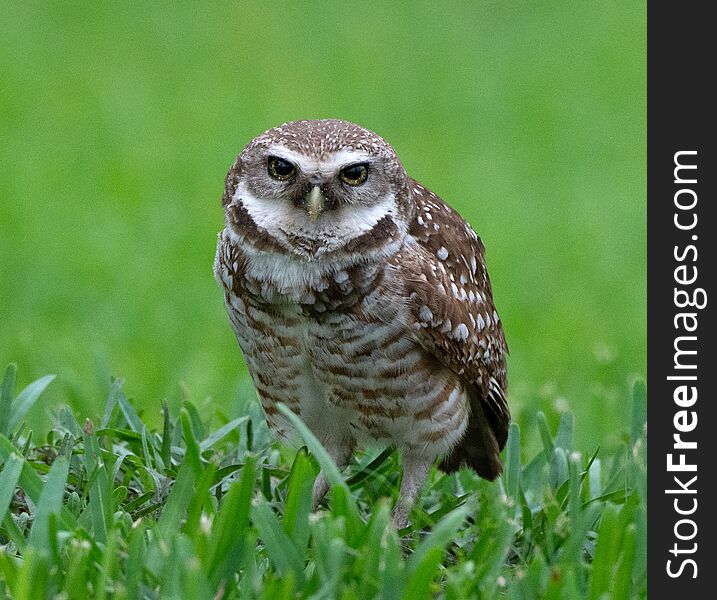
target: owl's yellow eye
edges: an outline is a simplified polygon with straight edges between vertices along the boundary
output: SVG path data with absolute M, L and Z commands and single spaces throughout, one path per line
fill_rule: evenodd
M 268 174 L 273 178 L 280 181 L 288 181 L 294 174 L 296 169 L 294 165 L 290 162 L 278 157 L 270 156 L 267 165 Z
M 356 164 L 350 165 L 342 169 L 339 174 L 340 179 L 345 183 L 352 186 L 357 186 L 362 184 L 366 181 L 368 174 L 368 165 L 365 163 Z

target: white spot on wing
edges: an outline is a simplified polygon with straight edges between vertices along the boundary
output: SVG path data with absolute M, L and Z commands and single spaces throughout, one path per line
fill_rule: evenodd
M 419 310 L 419 317 L 422 321 L 429 322 L 433 320 L 433 313 L 426 305 L 422 305 Z
M 448 252 L 446 248 L 442 246 L 441 246 L 436 253 L 437 257 L 441 260 L 446 260 L 448 256 Z
M 455 328 L 453 332 L 453 336 L 456 340 L 463 341 L 467 340 L 468 334 L 468 329 L 465 324 L 461 323 Z

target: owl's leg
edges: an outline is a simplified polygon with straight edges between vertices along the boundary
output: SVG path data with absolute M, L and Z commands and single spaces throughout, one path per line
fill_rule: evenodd
M 405 450 L 402 457 L 403 473 L 399 495 L 393 514 L 393 523 L 396 530 L 402 529 L 408 526 L 410 511 L 418 498 L 435 458 L 421 453 L 417 453 Z
M 316 511 L 318 507 L 321 503 L 329 489 L 330 485 L 324 474 L 323 470 L 321 470 L 314 483 L 312 494 L 312 510 Z M 325 446 L 327 451 L 340 470 L 347 466 L 353 454 L 354 446 L 343 446 L 337 447 Z
M 316 511 L 318 508 L 329 489 L 329 484 L 322 470 L 317 477 L 314 483 L 312 494 L 312 511 Z

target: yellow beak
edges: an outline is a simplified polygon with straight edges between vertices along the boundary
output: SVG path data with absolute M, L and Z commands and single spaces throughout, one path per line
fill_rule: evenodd
M 326 201 L 319 187 L 318 186 L 314 186 L 308 195 L 305 200 L 305 206 L 311 220 L 315 222 L 320 214 L 322 213 L 325 208 Z

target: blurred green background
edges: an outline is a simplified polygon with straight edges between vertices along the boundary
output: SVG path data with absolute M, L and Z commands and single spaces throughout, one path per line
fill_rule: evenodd
M 125 4 L 9 1 L 0 6 L 0 362 L 17 361 L 21 385 L 50 372 L 61 376 L 46 395 L 44 408 L 68 400 L 79 414 L 98 415 L 105 400 L 110 374 L 127 378 L 126 389 L 157 423 L 162 398 L 176 405 L 183 396 L 233 412 L 239 395 L 251 393 L 239 349 L 230 331 L 212 271 L 216 234 L 222 226 L 221 195 L 224 175 L 237 152 L 255 135 L 281 122 L 302 118 L 336 117 L 352 120 L 378 132 L 394 145 L 411 175 L 457 207 L 484 239 L 497 302 L 511 344 L 510 395 L 516 419 L 524 426 L 539 408 L 553 419 L 568 406 L 577 413 L 577 437 L 585 447 L 614 442 L 630 380 L 645 373 L 646 304 L 645 123 L 645 7 L 643 2 L 440 2 L 284 3 L 249 2 Z M 33 414 L 33 426 L 43 427 L 46 409 Z

